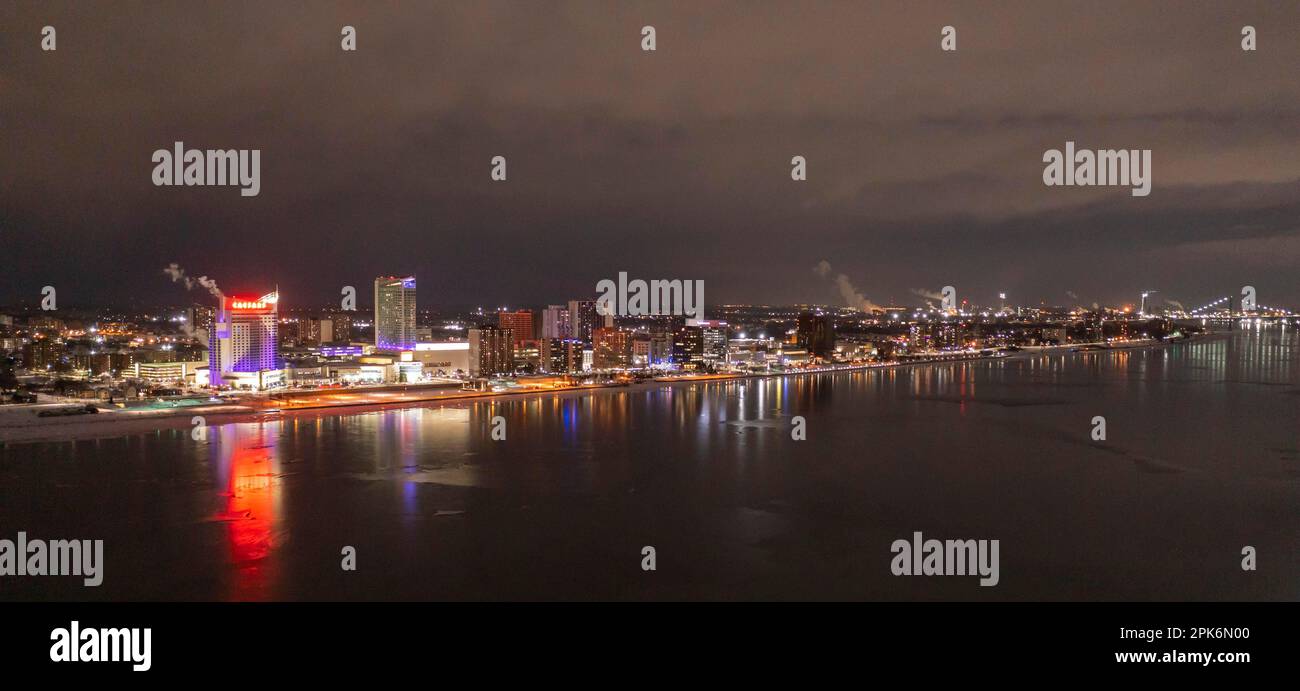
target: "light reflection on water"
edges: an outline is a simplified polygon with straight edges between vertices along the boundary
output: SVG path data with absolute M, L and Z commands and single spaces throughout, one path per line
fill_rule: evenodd
M 1300 498 L 1298 351 L 1293 329 L 1252 329 L 1162 349 L 1021 355 L 997 361 L 959 362 L 812 376 L 756 379 L 472 401 L 403 409 L 294 413 L 261 421 L 213 425 L 206 442 L 193 442 L 187 430 L 168 430 L 113 439 L 0 447 L 0 516 L 4 523 L 54 535 L 105 534 L 118 577 L 89 597 L 201 599 L 499 597 L 920 597 L 1275 598 L 1300 596 L 1293 580 L 1224 581 L 1212 565 L 1247 542 L 1269 547 L 1278 568 L 1295 567 Z M 880 546 L 913 530 L 1004 540 L 1009 578 L 993 593 L 950 582 L 920 586 L 887 578 Z M 622 553 L 639 554 L 640 544 L 655 544 L 676 567 L 649 584 Z M 348 577 L 338 569 L 339 549 L 355 543 L 364 569 Z M 1107 416 L 1110 439 L 1099 446 L 1087 437 L 1093 415 Z M 807 419 L 808 440 L 794 443 L 789 433 L 795 415 Z M 507 441 L 491 441 L 491 419 L 506 418 Z M 58 585 L 34 584 L 35 594 L 63 594 Z

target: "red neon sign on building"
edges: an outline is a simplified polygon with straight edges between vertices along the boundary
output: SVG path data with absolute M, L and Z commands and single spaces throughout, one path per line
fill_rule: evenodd
M 233 311 L 264 311 L 268 309 L 268 305 L 265 301 L 254 298 L 244 298 L 236 297 L 227 299 L 227 309 Z

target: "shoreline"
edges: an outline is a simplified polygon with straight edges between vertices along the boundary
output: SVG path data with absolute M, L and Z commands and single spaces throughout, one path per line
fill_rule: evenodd
M 604 391 L 643 390 L 653 387 L 718 383 L 741 380 L 810 376 L 879 370 L 930 365 L 975 362 L 991 362 L 1047 354 L 1096 353 L 1154 348 L 1204 338 L 1212 333 L 1201 337 L 1174 342 L 1151 341 L 1133 345 L 1076 351 L 1091 344 L 1073 344 L 1024 348 L 1014 352 L 998 351 L 997 355 L 966 354 L 906 361 L 822 367 L 791 371 L 655 377 L 641 382 L 580 385 L 549 389 L 529 389 L 517 391 L 464 391 L 408 398 L 398 401 L 325 402 L 277 408 L 269 398 L 266 408 L 240 403 L 138 411 L 112 411 L 91 415 L 27 419 L 26 424 L 8 425 L 0 416 L 0 445 L 64 442 L 117 438 L 154 431 L 191 428 L 194 416 L 202 417 L 207 425 L 283 419 L 285 415 L 322 417 L 355 409 L 357 413 L 423 407 L 443 403 L 462 403 L 475 400 L 550 395 L 587 394 Z

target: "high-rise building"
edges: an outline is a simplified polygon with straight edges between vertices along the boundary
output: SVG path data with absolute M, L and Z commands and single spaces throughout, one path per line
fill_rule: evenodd
M 548 305 L 543 313 L 543 320 L 542 339 L 566 339 L 571 337 L 570 311 L 565 305 Z
M 311 329 L 312 341 L 314 345 L 320 345 L 334 342 L 335 339 L 333 331 L 334 323 L 332 319 L 311 319 Z
M 279 375 L 269 374 L 280 371 L 278 332 L 278 293 L 270 293 L 259 298 L 241 297 L 225 297 L 216 314 L 209 342 L 209 381 L 213 387 L 230 386 L 259 389 L 268 388 L 278 383 Z
M 333 332 L 333 342 L 345 343 L 351 340 L 352 317 L 346 313 L 336 312 L 329 317 L 333 322 L 332 332 Z
M 650 334 L 646 332 L 638 332 L 632 335 L 631 346 L 631 358 L 632 366 L 638 368 L 648 367 L 651 363 L 651 355 L 653 340 Z
M 592 331 L 598 324 L 595 300 L 570 300 L 569 305 L 569 313 L 571 328 L 571 337 L 588 342 L 592 339 Z
M 648 364 L 652 366 L 658 365 L 662 366 L 669 365 L 673 362 L 674 338 L 673 332 L 668 330 L 652 330 L 650 334 L 650 346 Z
M 593 368 L 598 369 L 607 369 L 628 368 L 631 363 L 631 342 L 629 332 L 612 327 L 601 327 L 593 330 Z
M 195 304 L 187 310 L 186 319 L 193 336 L 203 342 L 208 342 L 216 315 L 216 307 L 209 305 L 201 305 Z
M 680 366 L 689 369 L 694 369 L 702 366 L 704 361 L 703 329 L 697 326 L 683 325 L 677 329 L 674 335 L 673 354 L 673 361 Z
M 728 334 L 728 327 L 726 321 L 693 319 L 686 322 L 691 326 L 701 327 L 702 349 L 702 360 L 706 363 L 714 366 L 724 364 L 727 358 Z
M 545 373 L 558 373 L 563 365 L 563 361 L 562 357 L 556 358 L 563 353 L 562 341 L 558 339 L 544 338 L 539 341 L 541 371 Z
M 685 318 L 681 316 L 660 316 L 652 319 L 649 328 L 651 338 L 650 365 L 668 366 L 678 362 L 674 356 L 678 332 L 685 324 Z
M 513 362 L 515 370 L 530 374 L 536 373 L 542 370 L 543 364 L 541 360 L 541 342 L 536 339 L 530 339 L 518 343 L 513 349 Z
M 289 343 L 311 345 L 320 345 L 333 342 L 333 321 L 329 319 L 318 319 L 310 317 L 301 317 L 283 321 L 280 324 L 282 342 Z
M 470 375 L 474 377 L 488 377 L 503 374 L 510 374 L 514 372 L 513 341 L 513 331 L 489 325 L 470 329 L 468 333 Z
M 584 352 L 584 344 L 576 339 L 541 339 L 541 367 L 550 374 L 575 374 L 584 371 L 584 353 L 590 353 L 589 349 Z
M 531 310 L 522 309 L 515 311 L 502 310 L 497 312 L 498 322 L 498 327 L 502 329 L 508 329 L 512 332 L 514 340 L 514 346 L 519 347 L 524 341 L 533 340 L 534 316 Z
M 416 280 L 414 276 L 400 277 L 384 276 L 375 278 L 374 329 L 376 349 L 383 351 L 397 351 L 413 349 L 417 340 L 416 335 Z
M 797 319 L 796 339 L 799 346 L 807 349 L 810 354 L 822 357 L 829 357 L 834 350 L 835 338 L 833 316 L 828 314 L 809 312 L 802 312 Z
M 37 338 L 23 346 L 23 366 L 30 370 L 52 369 L 54 365 L 58 361 L 63 347 L 52 338 Z

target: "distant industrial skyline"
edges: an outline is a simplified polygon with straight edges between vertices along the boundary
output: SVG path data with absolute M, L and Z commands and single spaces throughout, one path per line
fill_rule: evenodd
M 1231 289 L 1220 291 L 1208 299 L 1201 296 L 1187 300 L 1175 299 L 1172 293 L 1163 298 L 1157 296 L 1164 291 L 1140 291 L 1116 292 L 1121 297 L 1113 302 L 1086 301 L 1076 294 L 1054 301 L 1013 295 L 1000 291 L 977 291 L 973 297 L 962 293 L 964 304 L 985 309 L 995 309 L 1001 306 L 1046 307 L 1090 310 L 1132 307 L 1134 313 L 1186 312 L 1193 315 L 1212 307 L 1237 309 L 1241 308 L 1241 296 Z M 729 307 L 761 307 L 784 308 L 817 307 L 841 310 L 856 310 L 866 313 L 898 308 L 915 309 L 937 308 L 942 305 L 937 293 L 913 288 L 900 299 L 883 300 L 879 303 L 855 304 L 853 299 L 831 299 L 803 302 L 772 302 L 739 300 L 706 304 L 706 311 L 711 312 Z M 203 291 L 163 290 L 149 295 L 111 301 L 96 293 L 89 302 L 60 302 L 59 311 L 76 311 L 180 309 L 190 305 L 219 306 L 222 300 Z M 417 312 L 471 313 L 477 310 L 489 314 L 502 310 L 529 309 L 541 314 L 556 301 L 555 297 L 529 296 L 528 298 L 496 303 L 483 301 L 460 303 L 433 302 L 423 299 L 417 299 Z M 363 314 L 373 314 L 375 305 L 368 285 L 356 294 L 355 309 L 340 307 L 340 300 L 303 300 L 287 294 L 280 310 L 290 312 L 301 310 Z M 20 299 L 0 304 L 0 313 L 42 313 L 39 293 L 36 299 Z M 1261 310 L 1300 313 L 1298 305 L 1272 300 L 1267 305 L 1261 300 L 1258 304 Z M 236 290 L 225 295 L 254 299 L 256 290 Z M 581 299 L 589 302 L 595 291 L 563 301 L 562 307 Z M 407 292 L 421 292 L 415 288 L 407 288 Z

